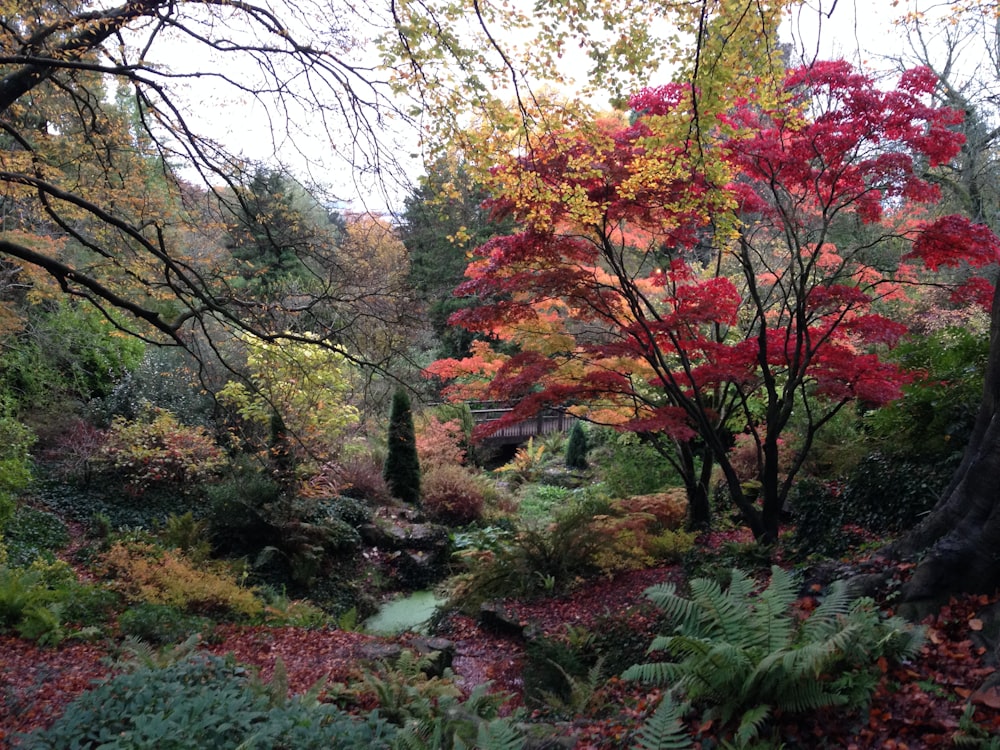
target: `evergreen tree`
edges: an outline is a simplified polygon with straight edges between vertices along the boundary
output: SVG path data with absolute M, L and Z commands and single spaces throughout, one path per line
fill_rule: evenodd
M 586 457 L 589 447 L 587 437 L 581 422 L 577 421 L 571 429 L 566 450 L 565 461 L 567 467 L 573 469 L 583 470 L 589 467 Z
M 419 504 L 420 494 L 420 471 L 410 399 L 406 391 L 400 387 L 394 394 L 391 407 L 388 435 L 388 451 L 383 471 L 383 475 L 393 495 L 406 502 Z

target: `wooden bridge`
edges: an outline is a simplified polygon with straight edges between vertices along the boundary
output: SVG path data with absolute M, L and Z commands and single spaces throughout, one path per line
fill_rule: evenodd
M 533 418 L 500 429 L 480 442 L 490 445 L 508 445 L 525 443 L 530 438 L 557 432 L 568 432 L 577 418 L 561 410 L 546 409 Z M 513 410 L 513 406 L 504 402 L 468 402 L 475 426 L 498 420 Z

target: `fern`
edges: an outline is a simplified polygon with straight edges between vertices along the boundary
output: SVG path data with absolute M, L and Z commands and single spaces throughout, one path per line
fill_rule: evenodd
M 683 720 L 689 708 L 689 704 L 675 701 L 672 691 L 668 691 L 663 697 L 658 707 L 639 732 L 632 750 L 686 750 L 695 746 L 684 724 Z
M 859 707 L 870 698 L 877 680 L 876 662 L 882 657 L 897 658 L 914 653 L 921 641 L 920 633 L 896 618 L 883 619 L 869 599 L 850 601 L 844 583 L 834 584 L 824 600 L 803 623 L 793 611 L 797 596 L 796 576 L 775 566 L 768 586 L 757 595 L 753 579 L 734 569 L 727 589 L 713 579 L 695 579 L 690 582 L 690 599 L 679 596 L 673 586 L 657 586 L 646 592 L 674 627 L 672 633 L 657 635 L 648 652 L 667 654 L 669 661 L 633 665 L 622 677 L 675 689 L 704 710 L 704 719 L 718 722 L 739 747 L 748 747 L 764 730 L 771 714 L 803 712 L 834 706 Z

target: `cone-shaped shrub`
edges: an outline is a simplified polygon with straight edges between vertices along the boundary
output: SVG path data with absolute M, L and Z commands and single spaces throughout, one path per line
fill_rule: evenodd
M 577 420 L 574 424 L 570 432 L 566 450 L 565 463 L 568 468 L 582 470 L 588 468 L 588 463 L 586 457 L 589 448 L 586 434 L 581 423 Z
M 420 503 L 420 468 L 416 445 L 415 432 L 409 396 L 401 387 L 394 394 L 391 407 L 388 435 L 388 450 L 383 470 L 383 475 L 393 495 L 407 503 Z

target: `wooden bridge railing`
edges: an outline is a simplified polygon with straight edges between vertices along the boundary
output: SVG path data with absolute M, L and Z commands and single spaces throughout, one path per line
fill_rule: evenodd
M 570 429 L 577 418 L 561 410 L 550 409 L 540 412 L 536 417 L 499 429 L 482 442 L 492 444 L 508 444 L 525 442 L 531 437 L 545 435 L 554 432 L 565 432 Z M 514 410 L 512 406 L 503 402 L 468 402 L 475 425 L 479 425 L 497 420 Z

